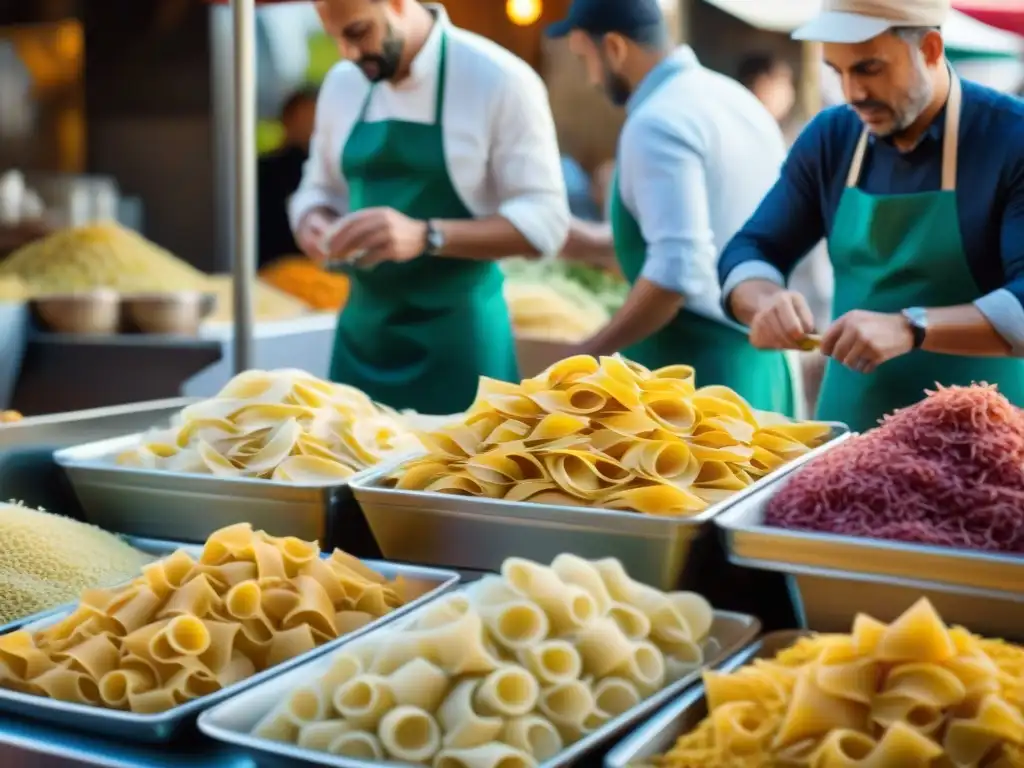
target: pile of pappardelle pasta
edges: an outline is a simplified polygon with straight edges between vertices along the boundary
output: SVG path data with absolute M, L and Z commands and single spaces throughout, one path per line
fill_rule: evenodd
M 616 559 L 590 561 L 562 554 L 548 567 L 514 557 L 503 564 L 502 577 L 492 576 L 426 606 L 403 624 L 386 628 L 342 648 L 338 653 L 311 666 L 309 681 L 291 692 L 256 724 L 253 735 L 317 751 L 357 758 L 430 765 L 436 768 L 529 768 L 547 760 L 668 684 L 698 669 L 720 650 L 711 633 L 713 610 L 703 598 L 691 592 L 664 593 L 632 580 Z
M 829 768 L 1020 768 L 1024 763 L 1024 649 L 1000 641 L 979 638 L 960 628 L 947 628 L 928 601 L 923 599 L 888 626 L 862 614 L 856 618 L 851 635 L 819 635 L 803 639 L 771 660 L 760 660 L 731 674 L 704 672 L 709 717 L 652 764 L 666 768 L 786 768 L 802 766 Z
M 476 401 L 461 421 L 420 437 L 429 454 L 404 464 L 389 477 L 388 484 L 399 489 L 434 492 L 536 503 L 595 507 L 671 516 L 691 516 L 743 489 L 826 440 L 831 427 L 820 423 L 795 423 L 779 415 L 754 411 L 739 395 L 724 386 L 696 387 L 694 369 L 680 365 L 653 371 L 618 357 L 577 356 L 561 361 L 539 375 L 518 385 L 482 378 Z
M 286 483 L 307 484 L 341 481 L 395 453 L 423 450 L 421 444 L 402 416 L 372 402 L 363 392 L 348 386 L 325 381 L 299 370 L 285 369 L 273 371 L 247 371 L 236 376 L 214 397 L 187 407 L 174 419 L 173 427 L 148 433 L 138 446 L 117 456 L 120 465 L 182 473 L 212 474 L 217 476 L 262 478 Z
M 368 624 L 415 597 L 413 584 L 389 581 L 339 549 L 323 559 L 316 544 L 292 538 L 275 538 L 241 523 L 215 532 L 207 541 L 198 562 L 182 550 L 143 567 L 141 576 L 119 588 L 86 590 L 74 612 L 66 618 L 35 633 L 20 631 L 0 636 L 0 687 L 79 704 L 150 714 L 162 712 L 214 692 L 309 651 Z

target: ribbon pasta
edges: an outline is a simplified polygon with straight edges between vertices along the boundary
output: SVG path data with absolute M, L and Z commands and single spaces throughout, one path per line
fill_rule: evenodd
M 177 415 L 171 428 L 149 432 L 136 447 L 117 456 L 119 465 L 173 472 L 208 474 L 225 477 L 252 477 L 297 484 L 339 482 L 393 454 L 423 450 L 405 417 L 372 402 L 363 392 L 348 386 L 324 381 L 302 371 L 288 369 L 272 371 L 249 370 L 233 378 L 215 397 L 186 407 Z
M 961 628 L 947 628 L 928 601 L 922 599 L 889 626 L 862 615 L 856 618 L 851 635 L 819 635 L 804 639 L 770 660 L 760 660 L 731 674 L 705 672 L 705 695 L 710 715 L 693 731 L 680 737 L 673 749 L 652 763 L 663 768 L 807 766 L 811 768 L 930 768 L 941 765 L 962 768 L 1011 768 L 1024 766 L 1024 649 L 995 640 L 980 639 Z
M 534 768 L 675 680 L 703 666 L 705 648 L 711 647 L 712 607 L 694 593 L 664 593 L 631 580 L 617 560 L 590 562 L 569 554 L 559 556 L 549 568 L 517 557 L 504 562 L 501 576 L 491 576 L 425 607 L 405 623 L 351 644 L 318 665 L 304 685 L 292 691 L 254 726 L 253 735 L 317 751 L 354 758 L 368 756 L 368 745 L 380 746 L 373 759 L 449 768 Z M 687 641 L 684 657 L 673 655 Z
M 694 369 L 680 365 L 653 371 L 618 357 L 577 356 L 561 361 L 536 377 L 512 384 L 482 378 L 475 403 L 461 421 L 419 436 L 429 453 L 402 465 L 386 482 L 393 488 L 557 505 L 590 506 L 670 516 L 691 516 L 726 498 L 822 443 L 831 431 L 827 424 L 795 423 L 779 415 L 755 411 L 732 390 L 720 386 L 696 387 Z
M 198 562 L 182 550 L 143 567 L 142 575 L 121 587 L 83 591 L 78 608 L 64 620 L 38 632 L 18 631 L 0 637 L 0 687 L 75 703 L 149 714 L 165 711 L 233 684 L 368 624 L 415 597 L 413 584 L 389 581 L 339 549 L 324 560 L 316 544 L 292 538 L 275 538 L 242 524 L 219 530 L 208 539 Z M 322 705 L 307 695 L 299 709 L 308 722 L 319 721 Z

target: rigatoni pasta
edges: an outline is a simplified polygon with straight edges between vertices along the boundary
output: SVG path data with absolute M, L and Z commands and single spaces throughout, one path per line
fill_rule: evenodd
M 215 692 L 363 626 L 411 600 L 413 587 L 398 580 L 391 582 L 339 550 L 324 560 L 316 543 L 270 536 L 243 523 L 215 532 L 206 543 L 198 561 L 182 550 L 143 567 L 142 575 L 119 588 L 86 590 L 72 615 L 38 632 L 21 631 L 0 636 L 0 687 L 76 703 L 148 714 L 161 712 Z M 375 724 L 393 704 L 390 684 L 371 689 L 373 677 L 364 673 L 361 660 L 342 656 L 329 689 L 321 684 L 294 692 L 285 703 L 289 717 L 274 724 L 281 736 L 297 740 L 307 725 L 320 724 L 343 701 L 362 722 Z M 327 736 L 326 728 L 305 737 L 308 743 L 335 745 L 351 728 Z M 377 690 L 386 699 L 379 703 L 371 697 Z M 355 743 L 370 749 L 360 737 Z
M 404 623 L 347 646 L 325 663 L 287 699 L 260 718 L 252 734 L 316 751 L 340 754 L 338 738 L 364 734 L 366 744 L 380 745 L 383 760 L 451 768 L 533 768 L 629 710 L 688 670 L 692 673 L 703 664 L 703 648 L 713 647 L 711 607 L 698 594 L 661 592 L 632 580 L 616 560 L 590 561 L 563 554 L 550 567 L 519 558 L 506 560 L 499 576 L 491 576 L 428 605 Z M 309 714 L 317 714 L 320 722 L 310 723 Z

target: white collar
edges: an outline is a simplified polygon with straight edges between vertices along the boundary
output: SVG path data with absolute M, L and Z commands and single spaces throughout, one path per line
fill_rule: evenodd
M 440 69 L 441 41 L 444 30 L 450 26 L 449 16 L 443 6 L 432 4 L 424 4 L 425 8 L 435 17 L 435 22 L 428 36 L 420 50 L 411 62 L 409 75 L 395 86 L 402 89 L 409 87 L 414 87 L 435 74 Z

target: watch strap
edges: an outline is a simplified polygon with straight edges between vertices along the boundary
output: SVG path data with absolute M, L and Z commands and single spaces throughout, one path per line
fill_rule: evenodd
M 927 312 L 924 308 L 918 307 L 904 309 L 901 314 L 907 321 L 912 333 L 913 339 L 913 349 L 920 349 L 924 343 L 927 333 L 928 325 Z

